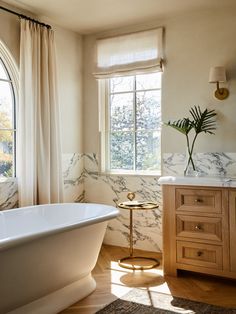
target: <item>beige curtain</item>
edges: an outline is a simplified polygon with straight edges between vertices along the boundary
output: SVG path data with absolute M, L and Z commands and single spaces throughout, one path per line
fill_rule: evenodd
M 57 90 L 56 67 L 53 31 L 27 20 L 21 19 L 20 65 L 20 84 L 18 122 L 17 155 L 17 173 L 19 188 L 19 198 L 20 206 L 61 202 L 63 201 L 63 191 L 61 161 L 60 126 L 59 125 L 59 110 Z

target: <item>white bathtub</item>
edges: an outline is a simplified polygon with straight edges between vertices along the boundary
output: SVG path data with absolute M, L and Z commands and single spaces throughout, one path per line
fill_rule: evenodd
M 57 313 L 91 293 L 96 287 L 95 280 L 91 277 L 91 272 L 95 265 L 103 239 L 108 220 L 114 218 L 118 215 L 118 210 L 111 206 L 96 204 L 74 203 L 72 204 L 60 204 L 44 205 L 8 210 L 0 212 L 0 314 L 50 314 Z

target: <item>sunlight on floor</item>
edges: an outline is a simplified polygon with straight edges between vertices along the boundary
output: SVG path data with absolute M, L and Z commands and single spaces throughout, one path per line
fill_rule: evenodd
M 134 270 L 136 271 L 126 269 L 119 266 L 117 262 L 111 261 L 110 265 L 111 273 L 111 293 L 116 296 L 120 298 L 126 294 L 134 288 L 143 289 L 141 290 L 146 290 L 150 300 L 150 305 L 152 304 L 151 299 L 151 293 L 159 292 L 165 294 L 171 294 L 170 290 L 163 276 L 163 270 L 156 268 L 144 271 L 140 270 Z

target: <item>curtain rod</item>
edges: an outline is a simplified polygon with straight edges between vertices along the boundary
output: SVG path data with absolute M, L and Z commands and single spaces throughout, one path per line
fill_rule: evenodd
M 22 18 L 30 21 L 40 25 L 49 29 L 53 28 L 49 25 L 42 22 L 41 22 L 29 17 L 22 14 L 20 14 L 16 12 L 6 8 L 2 6 L 0 6 L 0 9 L 10 13 L 16 15 L 20 18 Z

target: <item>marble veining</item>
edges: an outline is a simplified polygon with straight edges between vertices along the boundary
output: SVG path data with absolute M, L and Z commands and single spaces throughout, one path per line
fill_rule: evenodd
M 127 191 L 132 191 L 136 193 L 136 200 L 153 201 L 159 203 L 159 208 L 155 210 L 147 210 L 135 211 L 134 216 L 134 243 L 136 248 L 154 251 L 162 251 L 162 202 L 161 187 L 158 181 L 159 177 L 149 176 L 132 176 L 101 174 L 99 170 L 99 162 L 98 155 L 94 153 L 71 153 L 62 155 L 63 167 L 64 189 L 65 202 L 90 202 L 114 205 L 119 202 L 126 200 Z M 194 155 L 195 164 L 199 176 L 213 176 L 236 177 L 236 153 L 217 153 L 198 153 Z M 110 222 L 105 235 L 105 243 L 110 244 L 124 246 L 129 246 L 129 211 L 121 209 L 120 216 Z M 163 167 L 162 176 L 183 176 L 186 160 L 185 154 L 177 153 L 164 153 L 162 164 Z M 6 209 L 13 208 L 18 206 L 17 184 L 17 179 L 9 179 L 4 182 L 0 182 L 0 209 Z
M 62 154 L 62 165 L 64 184 L 64 202 L 83 202 L 85 198 L 84 183 L 84 159 L 83 154 L 75 153 L 69 154 Z M 17 178 L 10 178 L 8 179 L 3 179 L 0 182 L 0 210 L 9 209 L 18 207 L 18 197 Z
M 200 176 L 228 176 L 226 177 L 236 176 L 236 153 L 222 153 L 196 153 L 193 157 L 195 164 L 197 172 Z M 177 153 L 166 153 L 163 157 L 163 175 L 172 175 L 174 176 L 179 175 L 183 175 L 184 170 L 186 162 L 186 158 L 185 154 Z
M 120 202 L 125 200 L 128 191 L 132 191 L 136 193 L 136 199 L 159 202 L 159 208 L 154 211 L 136 211 L 134 217 L 134 243 L 137 248 L 156 251 L 162 250 L 162 203 L 161 188 L 158 182 L 159 177 L 134 176 L 99 174 L 99 163 L 98 156 L 93 153 L 84 155 L 85 197 L 86 201 L 93 202 L 99 202 L 109 204 L 113 202 Z M 194 155 L 195 163 L 198 175 L 203 176 L 236 176 L 236 153 L 220 153 L 198 153 Z M 116 219 L 110 222 L 105 237 L 105 243 L 123 246 L 129 246 L 129 211 L 125 210 L 121 210 L 121 215 Z M 186 158 L 185 154 L 175 153 L 168 153 L 163 155 L 163 175 L 168 176 L 176 176 L 183 175 L 186 162 Z
M 142 210 L 134 212 L 134 229 L 133 233 L 134 237 L 134 245 L 137 248 L 153 251 L 159 251 L 162 249 L 161 228 L 161 190 L 156 177 L 111 175 L 107 174 L 100 174 L 98 167 L 99 163 L 98 156 L 94 154 L 84 154 L 85 176 L 85 181 L 86 201 L 91 202 L 95 202 L 108 204 L 112 204 L 118 203 L 127 199 L 126 196 L 129 191 L 135 192 L 137 200 L 141 200 L 158 202 L 160 205 L 158 209 L 154 210 Z M 129 246 L 129 210 L 121 209 L 120 212 L 120 216 L 115 219 L 110 221 L 106 232 L 104 242 L 110 244 L 124 246 Z
M 10 209 L 18 207 L 18 193 L 17 180 L 16 178 L 12 178 L 10 179 L 4 179 L 4 181 L 1 181 L 0 184 L 0 210 Z
M 62 164 L 64 184 L 64 202 L 83 202 L 85 193 L 84 190 L 84 167 L 83 154 L 75 153 L 71 154 L 63 154 L 62 159 Z

